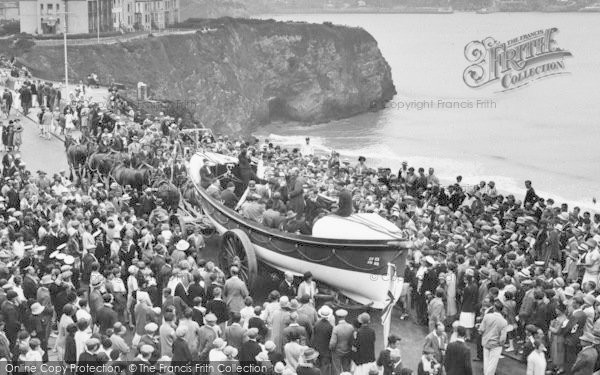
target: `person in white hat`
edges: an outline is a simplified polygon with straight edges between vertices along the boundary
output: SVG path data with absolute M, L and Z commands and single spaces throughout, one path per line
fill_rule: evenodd
M 328 305 L 324 305 L 318 310 L 319 320 L 314 324 L 311 340 L 311 346 L 318 351 L 319 356 L 319 360 L 318 362 L 321 373 L 331 373 L 332 357 L 330 349 L 330 345 L 333 328 L 331 321 L 331 319 L 335 319 L 333 316 L 333 311 Z

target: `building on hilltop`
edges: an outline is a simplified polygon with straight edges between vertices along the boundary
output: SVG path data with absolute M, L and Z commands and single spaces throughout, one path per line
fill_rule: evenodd
M 98 27 L 101 33 L 114 31 L 113 22 L 113 0 L 87 0 L 87 15 L 89 28 L 85 33 L 98 33 Z
M 20 0 L 16 12 L 20 20 L 21 32 L 40 35 L 59 34 L 63 32 L 65 21 L 67 25 L 67 33 L 72 34 L 100 33 L 117 31 L 126 32 L 131 32 L 135 30 L 161 30 L 179 22 L 179 0 Z
M 137 30 L 160 30 L 179 22 L 179 0 L 135 0 L 135 15 L 134 28 Z
M 135 15 L 135 0 L 112 0 L 113 2 L 112 8 L 113 26 L 114 30 L 119 31 L 126 32 L 130 32 L 134 31 Z
M 20 30 L 25 33 L 46 35 L 51 34 L 62 34 L 64 30 L 64 26 L 66 23 L 67 33 L 72 34 L 89 33 L 88 12 L 88 0 L 19 0 L 19 6 Z
M 19 19 L 19 8 L 18 1 L 0 1 L 0 21 L 10 21 Z

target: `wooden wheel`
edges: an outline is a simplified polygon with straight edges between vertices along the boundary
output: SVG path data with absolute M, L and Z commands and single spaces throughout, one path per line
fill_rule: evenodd
M 224 272 L 228 272 L 232 265 L 238 266 L 240 270 L 239 275 L 240 279 L 245 282 L 250 291 L 257 281 L 258 265 L 254 247 L 246 234 L 241 229 L 233 229 L 224 233 L 221 239 L 221 251 L 219 255 L 219 265 Z

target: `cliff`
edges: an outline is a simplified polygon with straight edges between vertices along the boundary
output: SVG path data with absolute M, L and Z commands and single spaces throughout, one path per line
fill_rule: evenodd
M 258 125 L 277 120 L 317 123 L 351 116 L 370 110 L 371 103 L 390 100 L 395 93 L 390 67 L 381 54 L 373 37 L 362 29 L 330 25 L 225 18 L 199 22 L 195 25 L 204 29 L 193 34 L 147 38 L 119 44 L 74 46 L 69 48 L 69 76 L 72 81 L 84 80 L 89 73 L 96 72 L 103 82 L 118 82 L 134 89 L 139 81 L 146 83 L 156 99 L 183 103 L 203 125 L 222 131 L 249 131 Z M 29 68 L 34 76 L 58 81 L 63 78 L 63 48 L 35 46 L 19 56 L 17 60 Z

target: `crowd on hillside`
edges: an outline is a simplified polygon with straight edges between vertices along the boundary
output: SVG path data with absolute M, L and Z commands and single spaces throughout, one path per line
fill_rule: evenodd
M 600 318 L 599 274 L 600 270 L 600 216 L 537 196 L 531 182 L 526 180 L 524 198 L 500 194 L 492 181 L 466 188 L 459 176 L 454 184 L 442 185 L 433 170 L 415 169 L 404 163 L 398 172 L 372 168 L 364 157 L 353 163 L 334 152 L 317 156 L 308 138 L 305 145 L 291 151 L 269 142 L 223 136 L 185 139 L 180 135 L 181 123 L 166 116 L 136 119 L 137 114 L 119 109 L 117 115 L 128 119 L 97 131 L 96 135 L 122 138 L 125 151 L 132 154 L 140 151 L 138 132 L 160 138 L 159 151 L 180 153 L 157 163 L 160 168 L 168 168 L 170 159 L 186 160 L 185 148 L 205 149 L 236 157 L 243 195 L 234 183 L 224 185 L 208 161 L 201 171 L 204 189 L 246 217 L 285 231 L 310 234 L 313 222 L 324 214 L 350 215 L 354 212 L 374 212 L 395 223 L 415 244 L 408 257 L 404 292 L 398 304 L 408 318 L 412 317 L 429 329 L 417 368 L 408 369 L 399 350 L 402 332 L 393 332 L 384 348 L 375 348 L 375 333 L 368 312 L 350 320 L 348 312 L 316 301 L 317 285 L 309 272 L 299 281 L 288 273 L 264 303 L 251 294 L 239 276 L 239 266 L 221 270 L 209 259 L 203 258 L 205 239 L 199 230 L 185 231 L 168 218 L 150 188 L 141 192 L 112 183 L 109 188 L 95 178 L 72 181 L 64 172 L 48 178 L 42 170 L 32 175 L 16 153 L 7 151 L 2 161 L 2 188 L 0 192 L 0 358 L 13 363 L 43 362 L 53 357 L 64 363 L 105 363 L 127 372 L 126 363 L 191 363 L 205 361 L 255 365 L 250 372 L 293 374 L 379 374 L 460 375 L 472 373 L 471 360 L 483 360 L 484 375 L 494 375 L 502 353 L 515 353 L 526 365 L 529 374 L 561 373 L 583 375 L 599 370 Z M 115 111 L 119 98 L 113 91 L 105 106 Z M 471 358 L 468 341 L 477 347 L 475 358 Z M 185 167 L 178 171 L 185 181 Z

